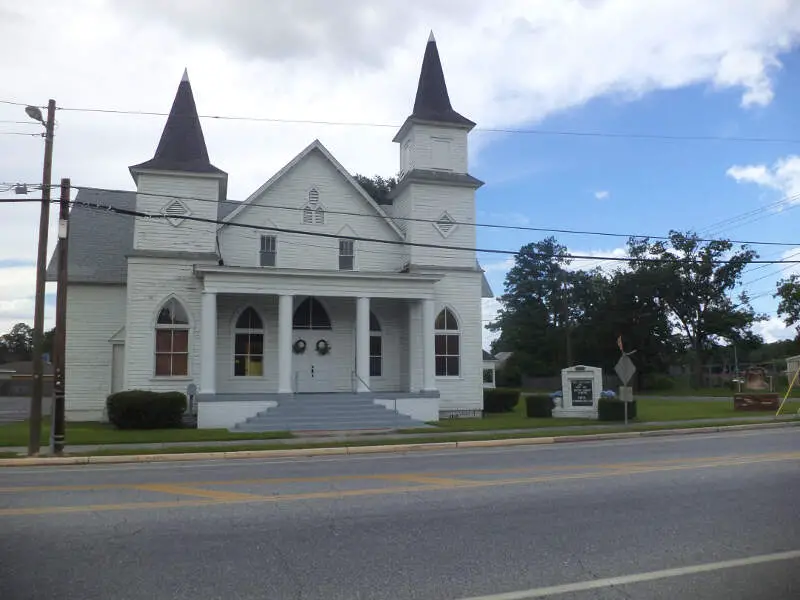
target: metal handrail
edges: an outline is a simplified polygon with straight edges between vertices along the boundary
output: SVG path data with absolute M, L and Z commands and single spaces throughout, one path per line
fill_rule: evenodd
M 356 371 L 351 371 L 351 381 L 355 384 L 355 380 L 353 378 L 357 379 L 359 381 L 366 387 L 368 391 L 372 392 L 371 388 L 368 383 L 363 380 L 358 374 Z M 355 385 L 353 385 L 354 389 Z

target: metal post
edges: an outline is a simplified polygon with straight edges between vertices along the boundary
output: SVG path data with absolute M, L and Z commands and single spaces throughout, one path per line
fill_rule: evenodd
M 51 99 L 48 103 L 47 116 L 45 124 L 45 145 L 39 230 L 33 338 L 32 387 L 29 421 L 29 435 L 28 454 L 32 456 L 39 455 L 41 440 L 43 382 L 43 337 L 45 301 L 45 288 L 50 199 L 54 123 L 56 106 L 55 101 Z
M 58 455 L 63 453 L 65 441 L 65 371 L 66 337 L 68 238 L 68 231 L 70 188 L 70 179 L 64 177 L 61 182 L 60 206 L 58 236 L 58 276 L 56 306 L 54 352 L 54 390 L 53 413 L 51 419 L 51 429 L 53 433 L 53 453 Z

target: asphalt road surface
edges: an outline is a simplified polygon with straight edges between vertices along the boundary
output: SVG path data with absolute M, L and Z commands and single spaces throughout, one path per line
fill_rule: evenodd
M 28 418 L 30 409 L 30 397 L 8 397 L 0 396 L 0 424 L 22 421 Z M 43 415 L 49 415 L 51 410 L 52 398 L 44 397 L 42 404 Z
M 526 598 L 776 600 L 800 598 L 800 429 L 786 429 L 594 443 L 341 457 L 0 469 L 0 597 L 4 600 L 55 598 L 60 600 L 245 599 L 441 599 L 522 600 Z

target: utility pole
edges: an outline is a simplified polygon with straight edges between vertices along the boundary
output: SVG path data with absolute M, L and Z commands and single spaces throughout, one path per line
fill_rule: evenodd
M 33 456 L 38 455 L 40 448 L 42 413 L 43 375 L 43 338 L 45 299 L 45 287 L 49 217 L 54 124 L 56 107 L 55 100 L 50 99 L 48 103 L 46 122 L 42 119 L 40 110 L 35 107 L 26 107 L 26 112 L 30 117 L 43 123 L 45 127 L 45 149 L 44 156 L 37 264 L 35 305 L 33 339 L 33 385 L 30 408 L 28 455 Z
M 53 453 L 59 455 L 63 453 L 65 441 L 65 365 L 66 343 L 67 283 L 68 266 L 69 206 L 71 183 L 69 178 L 62 178 L 61 182 L 57 254 L 58 266 L 55 328 L 54 351 L 54 395 L 51 422 Z

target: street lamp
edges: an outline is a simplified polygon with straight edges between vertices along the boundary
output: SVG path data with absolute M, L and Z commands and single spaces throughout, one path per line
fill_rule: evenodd
M 32 119 L 46 126 L 46 123 L 44 119 L 41 111 L 38 107 L 34 106 L 26 106 L 25 109 L 26 114 Z

